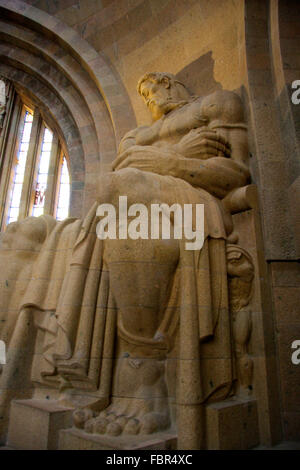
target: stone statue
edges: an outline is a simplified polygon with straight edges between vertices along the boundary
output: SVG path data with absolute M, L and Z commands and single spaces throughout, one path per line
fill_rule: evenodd
M 6 92 L 6 81 L 0 78 L 0 134 L 3 127 L 6 112 L 6 108 L 7 102 L 6 104 L 7 99 Z
M 244 397 L 250 396 L 252 389 L 253 361 L 248 353 L 247 348 L 251 333 L 252 325 L 251 316 L 251 312 L 249 308 L 249 304 L 253 289 L 254 266 L 251 257 L 247 251 L 236 245 L 227 244 L 227 268 L 229 280 L 230 306 L 230 311 L 233 318 L 233 332 L 236 360 L 237 358 L 238 380 L 238 389 L 235 394 Z
M 125 434 L 143 435 L 177 428 L 179 449 L 205 448 L 204 406 L 211 401 L 224 399 L 233 393 L 236 378 L 230 324 L 227 269 L 227 243 L 236 244 L 231 216 L 222 203 L 223 197 L 249 183 L 247 133 L 240 97 L 229 91 L 219 91 L 204 97 L 192 97 L 185 86 L 170 73 L 150 73 L 143 76 L 138 83 L 138 91 L 153 116 L 153 124 L 129 131 L 122 140 L 111 170 L 99 178 L 99 198 L 83 220 L 66 219 L 60 223 L 46 216 L 38 218 L 42 235 L 37 242 L 36 255 L 25 291 L 18 298 L 18 314 L 6 339 L 12 352 L 0 378 L 0 389 L 13 390 L 16 363 L 22 368 L 22 382 L 27 384 L 27 397 L 34 396 L 35 390 L 51 390 L 60 403 L 74 406 L 74 424 L 85 432 L 117 436 Z M 205 240 L 201 250 L 187 251 L 183 239 L 132 239 L 100 240 L 96 234 L 98 203 L 109 203 L 118 206 L 119 196 L 128 197 L 128 205 L 141 202 L 147 207 L 154 203 L 204 204 Z M 31 356 L 15 353 L 25 348 L 24 338 L 31 337 Z M 13 396 L 5 391 L 1 396 L 0 406 Z M 12 223 L 3 238 L 10 239 L 13 228 Z M 36 222 L 21 221 L 20 226 L 31 224 L 34 232 Z M 17 253 L 10 252 L 11 258 L 18 257 Z

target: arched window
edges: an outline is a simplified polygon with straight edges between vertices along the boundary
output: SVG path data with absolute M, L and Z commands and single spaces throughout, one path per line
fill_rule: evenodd
M 70 178 L 68 164 L 68 158 L 55 128 L 45 117 L 39 108 L 31 103 L 25 98 L 18 95 L 11 84 L 5 83 L 5 94 L 0 94 L 0 109 L 2 119 L 0 123 L 0 150 L 1 154 L 0 171 L 1 230 L 5 228 L 7 224 L 30 215 L 37 216 L 44 214 L 50 214 L 60 220 L 68 217 L 70 196 Z
M 58 199 L 56 211 L 56 219 L 61 220 L 65 219 L 68 215 L 69 208 L 70 190 L 70 180 L 67 162 L 65 155 L 62 158 L 60 169 L 60 175 L 58 189 Z
M 38 216 L 44 214 L 45 197 L 47 186 L 47 182 L 49 170 L 50 158 L 52 146 L 53 137 L 53 133 L 48 127 L 44 127 L 40 154 L 39 156 L 37 176 L 35 182 L 35 193 L 33 206 L 32 213 L 33 216 Z
M 13 176 L 12 181 L 11 188 L 9 192 L 8 203 L 7 224 L 17 220 L 18 219 L 21 200 L 21 196 L 24 179 L 28 150 L 33 119 L 33 115 L 30 111 L 26 110 L 24 114 L 24 118 L 21 124 L 21 136 L 20 141 L 19 148 L 16 155 L 16 160 L 13 165 Z

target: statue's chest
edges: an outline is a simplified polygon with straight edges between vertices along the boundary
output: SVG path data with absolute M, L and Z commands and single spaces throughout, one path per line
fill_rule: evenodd
M 196 110 L 194 106 L 190 105 L 191 106 L 186 106 L 167 116 L 165 118 L 162 124 L 159 135 L 161 139 L 174 138 L 177 136 L 181 137 L 189 132 L 192 128 L 199 128 L 200 126 L 205 124 L 202 120 L 200 115 L 199 108 Z
M 136 138 L 136 143 L 139 145 L 150 145 L 152 144 L 159 145 L 165 142 L 176 142 L 184 135 L 194 128 L 198 128 L 206 124 L 206 121 L 203 117 L 199 104 L 189 104 L 165 116 L 164 118 L 157 121 L 151 126 L 141 129 Z

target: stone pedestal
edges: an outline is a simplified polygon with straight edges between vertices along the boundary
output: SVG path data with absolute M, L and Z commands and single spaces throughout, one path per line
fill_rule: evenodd
M 57 450 L 59 433 L 60 429 L 69 428 L 72 424 L 72 417 L 73 409 L 58 406 L 57 402 L 52 400 L 27 399 L 29 400 L 14 400 L 11 404 L 9 427 L 7 445 L 16 449 L 29 450 Z
M 257 404 L 256 400 L 252 399 L 234 399 L 208 405 L 206 411 L 207 439 L 207 448 L 210 450 L 242 450 L 249 449 L 258 445 L 260 441 L 259 436 Z
M 172 450 L 176 449 L 177 441 L 177 435 L 170 433 L 158 433 L 154 435 L 140 436 L 128 436 L 130 435 L 114 437 L 113 436 L 97 435 L 88 434 L 81 430 L 75 428 L 62 430 L 60 432 L 58 449 L 61 450 Z

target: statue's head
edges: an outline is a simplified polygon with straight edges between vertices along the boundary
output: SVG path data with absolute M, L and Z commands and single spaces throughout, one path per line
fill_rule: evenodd
M 144 100 L 151 113 L 154 121 L 160 118 L 165 114 L 166 114 L 176 107 L 177 107 L 179 103 L 186 102 L 190 99 L 190 95 L 184 84 L 177 80 L 173 74 L 167 73 L 154 72 L 152 73 L 148 73 L 141 77 L 138 83 L 137 90 Z

